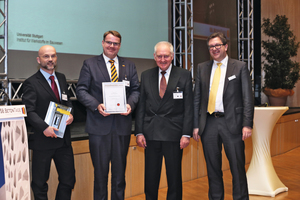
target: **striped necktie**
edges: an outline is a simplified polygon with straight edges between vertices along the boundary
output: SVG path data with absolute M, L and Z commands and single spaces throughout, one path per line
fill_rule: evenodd
M 217 93 L 220 79 L 221 73 L 221 68 L 220 68 L 222 64 L 223 63 L 217 63 L 218 66 L 214 74 L 213 81 L 211 86 L 209 98 L 208 107 L 207 109 L 210 114 L 212 114 L 215 110 L 215 106 Z
M 114 82 L 118 82 L 118 77 L 115 65 L 114 64 L 114 60 L 109 60 L 109 61 L 111 64 L 111 81 Z

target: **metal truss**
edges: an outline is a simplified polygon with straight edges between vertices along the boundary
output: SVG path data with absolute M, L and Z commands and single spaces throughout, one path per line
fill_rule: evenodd
M 9 94 L 11 94 L 9 101 L 13 103 L 18 103 L 22 101 L 22 97 L 23 93 L 22 89 L 23 83 L 26 80 L 24 79 L 10 79 L 9 82 L 9 90 L 10 88 Z M 77 100 L 76 91 L 77 80 L 67 80 L 69 95 L 70 93 L 70 99 L 73 100 Z
M 239 60 L 246 62 L 248 64 L 248 68 L 249 70 L 253 81 L 254 79 L 254 72 L 253 74 L 254 68 L 254 30 L 253 1 L 255 0 L 237 0 L 238 14 L 238 56 Z
M 193 59 L 193 7 L 193 0 L 173 0 L 173 35 L 174 57 L 174 61 L 173 61 L 175 66 L 179 66 L 188 70 L 191 71 L 193 78 L 193 70 L 194 66 Z
M 8 45 L 7 39 L 8 39 L 7 35 L 8 31 L 7 20 L 7 13 L 8 11 L 7 0 L 0 0 L 0 27 L 2 31 L 1 30 L 0 37 L 0 41 L 4 41 L 0 43 L 0 62 L 2 70 L 0 73 L 0 82 L 1 86 L 0 88 L 1 90 L 0 101 L 5 103 L 6 104 L 7 104 L 7 100 L 8 98 L 4 95 L 1 94 L 7 94 L 8 89 L 7 86 L 8 79 L 7 74 L 7 50 L 8 48 L 7 43 Z

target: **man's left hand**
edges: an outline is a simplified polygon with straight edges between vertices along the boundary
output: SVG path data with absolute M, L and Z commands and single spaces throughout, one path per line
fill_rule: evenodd
M 72 114 L 71 113 L 66 121 L 66 125 L 70 125 L 73 121 L 73 119 L 74 119 Z
M 189 137 L 182 136 L 182 137 L 180 141 L 180 149 L 183 149 L 189 145 L 190 139 Z
M 126 103 L 127 111 L 126 113 L 122 113 L 120 114 L 126 116 L 129 115 L 131 112 L 131 107 L 128 103 L 127 105 Z
M 251 136 L 252 134 L 252 128 L 250 127 L 245 127 L 247 126 L 243 127 L 242 131 L 243 135 L 242 139 L 244 140 Z

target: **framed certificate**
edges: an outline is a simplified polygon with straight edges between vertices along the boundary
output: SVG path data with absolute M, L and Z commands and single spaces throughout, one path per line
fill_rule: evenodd
M 126 113 L 127 111 L 126 103 L 127 105 L 126 98 L 125 83 L 123 82 L 104 82 L 102 83 L 103 101 L 104 105 L 106 109 L 105 112 L 112 114 L 115 114 Z

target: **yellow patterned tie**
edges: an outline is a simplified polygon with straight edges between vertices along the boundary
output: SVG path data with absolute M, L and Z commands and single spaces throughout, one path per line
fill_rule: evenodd
M 213 81 L 211 87 L 209 98 L 208 107 L 207 109 L 210 114 L 212 114 L 215 110 L 216 97 L 218 89 L 221 73 L 221 68 L 220 68 L 222 64 L 223 63 L 217 63 L 218 66 L 214 74 Z
M 114 60 L 109 60 L 109 61 L 111 64 L 111 81 L 114 82 L 118 82 L 118 77 L 115 65 L 114 64 Z

